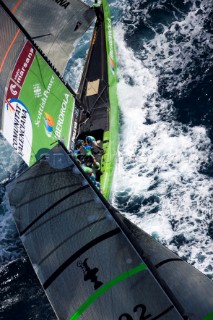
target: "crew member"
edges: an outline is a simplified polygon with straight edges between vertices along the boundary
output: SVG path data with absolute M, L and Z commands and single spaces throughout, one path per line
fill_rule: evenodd
M 96 147 L 97 148 L 103 152 L 105 151 L 98 145 L 98 144 L 95 138 L 96 137 L 91 136 L 87 136 L 85 140 L 86 140 L 87 145 Z

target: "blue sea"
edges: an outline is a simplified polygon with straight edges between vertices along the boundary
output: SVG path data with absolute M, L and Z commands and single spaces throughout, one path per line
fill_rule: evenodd
M 178 254 L 184 259 L 213 280 L 213 221 L 212 217 L 213 199 L 213 160 L 212 155 L 213 141 L 213 0 L 143 0 L 110 0 L 117 56 L 118 72 L 118 93 L 120 109 L 120 126 L 118 155 L 112 193 L 112 204 L 133 222 Z M 0 203 L 0 320 L 55 320 L 56 318 L 33 270 L 19 238 L 11 214 L 6 207 L 5 186 L 26 167 L 4 139 L 0 135 Z M 65 77 L 76 90 L 79 80 L 92 29 L 81 41 L 69 61 Z

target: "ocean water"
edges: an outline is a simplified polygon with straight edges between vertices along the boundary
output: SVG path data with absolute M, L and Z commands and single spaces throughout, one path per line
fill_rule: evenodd
M 120 106 L 120 141 L 112 194 L 112 203 L 127 217 L 209 277 L 213 280 L 213 222 L 212 218 L 213 186 L 213 161 L 212 156 L 213 130 L 213 5 L 211 0 L 159 0 L 151 1 L 129 0 L 110 0 L 113 19 L 118 68 L 118 94 Z M 0 212 L 0 320 L 51 320 L 56 319 L 35 275 L 18 236 L 14 222 L 6 207 L 5 185 L 26 167 L 1 135 L 0 137 L 0 195 L 1 199 Z M 89 41 L 89 34 L 83 38 L 69 62 L 65 77 L 75 89 L 78 85 L 80 72 Z

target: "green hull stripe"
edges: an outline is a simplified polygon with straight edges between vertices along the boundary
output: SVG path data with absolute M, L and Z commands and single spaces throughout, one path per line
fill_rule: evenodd
M 203 320 L 213 320 L 213 312 L 211 312 L 211 313 L 204 317 Z
M 131 269 L 128 271 L 124 273 L 113 279 L 101 287 L 80 306 L 80 307 L 73 315 L 70 319 L 71 320 L 73 320 L 78 319 L 83 312 L 100 296 L 103 294 L 112 287 L 118 283 L 142 271 L 147 269 L 147 267 L 145 263 L 143 263 L 136 267 Z
M 116 160 L 117 156 L 118 140 L 118 121 L 119 113 L 118 108 L 117 85 L 117 77 L 116 73 L 117 69 L 116 62 L 116 55 L 114 41 L 110 11 L 107 0 L 102 0 L 102 2 L 104 13 L 104 23 L 106 39 L 107 62 L 108 68 L 109 99 L 110 101 L 110 115 L 109 113 L 110 121 L 109 119 L 110 127 L 109 131 L 104 134 L 108 137 L 103 137 L 109 141 L 106 147 L 106 152 L 103 158 L 102 165 L 102 170 L 104 173 L 101 177 L 101 188 L 102 186 L 104 196 L 108 199 L 110 195 L 111 188 Z

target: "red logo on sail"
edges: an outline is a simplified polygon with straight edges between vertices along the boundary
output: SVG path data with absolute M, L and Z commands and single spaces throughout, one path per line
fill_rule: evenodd
M 6 100 L 6 109 L 11 112 L 11 113 L 15 111 L 15 109 L 12 105 L 9 100 Z
M 21 53 L 20 54 L 13 71 L 12 76 L 9 83 L 7 94 L 7 99 L 12 98 L 18 98 L 19 94 L 20 94 L 21 88 L 24 82 L 32 63 L 35 56 L 35 50 L 30 42 L 28 40 L 25 45 Z

